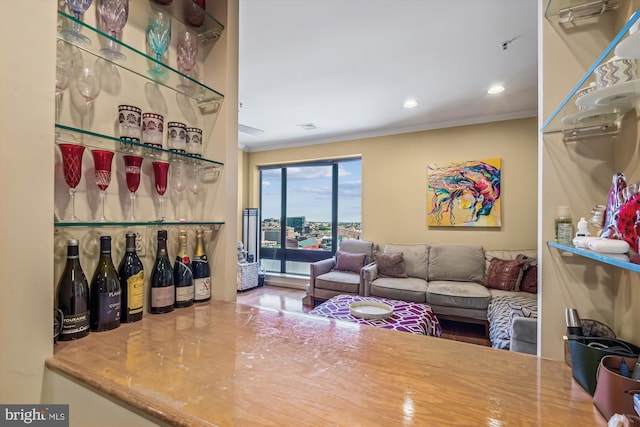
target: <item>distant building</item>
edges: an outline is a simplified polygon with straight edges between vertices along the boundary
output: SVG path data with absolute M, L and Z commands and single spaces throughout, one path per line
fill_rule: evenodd
M 303 233 L 303 228 L 305 225 L 305 218 L 306 217 L 303 216 L 299 217 L 287 217 L 286 220 L 286 224 L 288 227 L 292 227 L 297 233 Z
M 316 249 L 320 249 L 320 244 L 317 239 L 313 238 L 309 238 L 298 242 L 298 247 L 302 249 L 311 249 L 309 250 Z

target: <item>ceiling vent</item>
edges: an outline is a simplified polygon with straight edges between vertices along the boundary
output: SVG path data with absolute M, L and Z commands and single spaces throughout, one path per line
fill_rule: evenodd
M 305 123 L 303 124 L 299 124 L 296 126 L 300 127 L 305 130 L 309 131 L 318 129 L 318 126 L 313 123 Z

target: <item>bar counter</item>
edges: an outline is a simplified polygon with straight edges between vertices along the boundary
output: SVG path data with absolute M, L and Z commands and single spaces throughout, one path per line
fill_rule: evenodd
M 142 321 L 124 325 L 112 331 L 91 334 L 77 341 L 55 344 L 54 355 L 47 360 L 48 368 L 66 375 L 153 419 L 176 426 L 249 426 L 262 425 L 285 426 L 451 426 L 571 425 L 582 426 L 607 425 L 593 404 L 591 397 L 572 378 L 570 368 L 563 362 L 463 343 L 305 315 L 258 308 L 234 303 L 213 301 L 161 315 L 146 314 Z

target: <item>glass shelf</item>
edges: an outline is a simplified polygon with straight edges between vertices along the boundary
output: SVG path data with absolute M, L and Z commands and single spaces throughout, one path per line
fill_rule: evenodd
M 549 0 L 545 14 L 547 18 L 554 16 L 558 16 L 561 23 L 571 22 L 577 20 L 593 17 L 601 14 L 607 11 L 617 9 L 620 3 L 620 0 Z
M 223 166 L 223 163 L 205 158 L 197 157 L 187 154 L 173 152 L 165 149 L 156 148 L 110 136 L 100 134 L 59 124 L 56 124 L 56 143 L 69 143 L 83 145 L 88 148 L 104 149 L 113 151 L 120 154 L 127 155 L 136 155 L 158 161 L 182 160 L 189 163 L 207 166 L 212 166 L 219 169 Z
M 541 129 L 543 133 L 564 132 L 565 140 L 577 139 L 583 137 L 616 133 L 619 129 L 619 120 L 629 111 L 636 107 L 640 102 L 640 80 L 632 80 L 615 84 L 601 88 L 596 88 L 590 92 L 578 97 L 578 92 L 595 82 L 594 72 L 598 66 L 616 56 L 622 59 L 629 59 L 634 60 L 640 58 L 640 30 L 631 35 L 627 33 L 640 17 L 640 10 L 637 10 L 626 24 L 565 99 L 544 123 Z
M 171 67 L 140 51 L 61 11 L 58 11 L 61 27 L 66 28 L 71 27 L 73 23 L 78 23 L 81 27 L 81 33 L 90 39 L 90 44 L 65 40 L 59 32 L 58 38 L 77 47 L 82 50 L 113 63 L 146 79 L 195 99 L 202 113 L 217 113 L 224 99 L 224 95 Z M 105 45 L 114 43 L 120 46 L 120 50 L 127 58 L 120 62 L 114 62 L 101 55 L 99 51 Z M 148 71 L 157 67 L 161 69 L 164 73 L 153 75 Z
M 632 271 L 640 273 L 640 265 L 627 261 L 628 257 L 624 255 L 617 259 L 615 254 L 605 254 L 585 249 L 576 248 L 570 245 L 565 245 L 550 241 L 546 243 L 550 247 L 556 248 L 560 250 L 574 254 L 610 265 Z
M 148 3 L 157 10 L 165 12 L 184 24 L 192 31 L 197 34 L 200 41 L 204 43 L 218 39 L 224 30 L 224 25 L 210 15 L 192 0 L 173 0 L 170 5 L 162 5 L 152 0 Z
M 66 222 L 62 221 L 60 222 L 54 222 L 54 227 L 123 227 L 146 226 L 152 226 L 156 227 L 167 226 L 210 226 L 217 231 L 226 223 L 218 221 L 140 221 L 123 221 L 101 222 Z

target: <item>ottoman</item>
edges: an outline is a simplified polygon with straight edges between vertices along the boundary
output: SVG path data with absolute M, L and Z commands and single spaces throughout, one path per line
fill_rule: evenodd
M 366 297 L 346 294 L 334 296 L 309 312 L 309 314 L 328 318 L 341 320 L 388 329 L 431 336 L 440 337 L 442 330 L 437 318 L 429 306 L 425 304 L 387 299 L 375 297 Z M 385 319 L 361 319 L 350 314 L 350 303 L 367 300 L 382 302 L 394 307 L 392 315 Z

